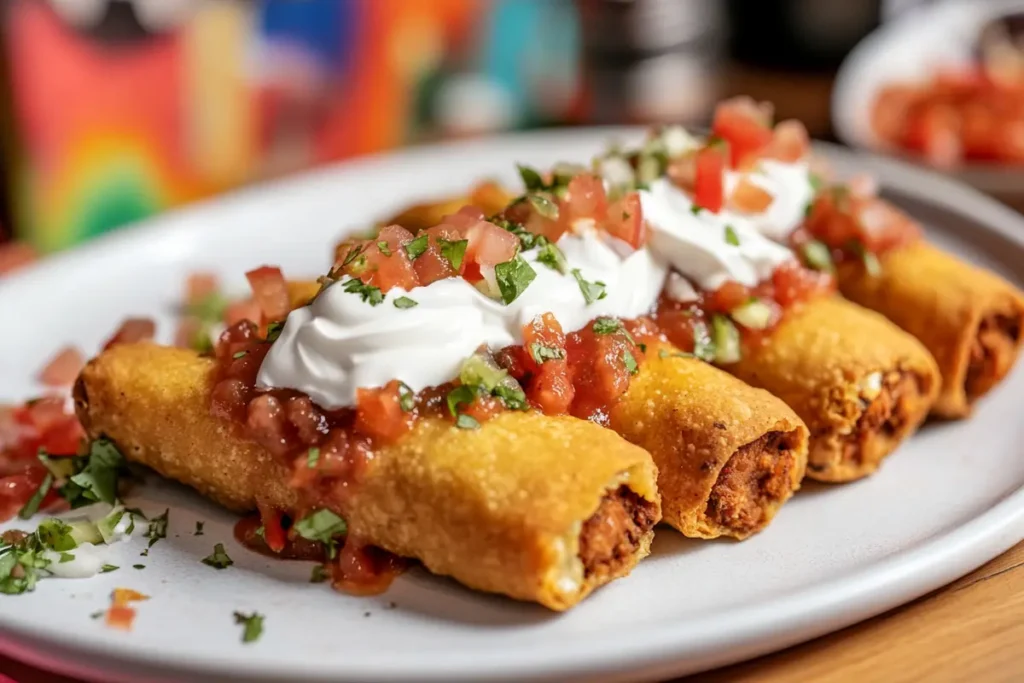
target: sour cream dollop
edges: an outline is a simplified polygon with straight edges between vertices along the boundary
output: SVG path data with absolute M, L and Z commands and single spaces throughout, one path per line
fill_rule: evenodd
M 382 303 L 372 307 L 357 294 L 344 291 L 344 280 L 327 288 L 310 306 L 293 311 L 262 365 L 256 382 L 260 388 L 291 388 L 305 393 L 318 404 L 328 409 L 354 405 L 358 387 L 377 387 L 397 378 L 416 391 L 446 382 L 457 376 L 462 362 L 482 345 L 498 348 L 523 342 L 522 327 L 542 313 L 551 312 L 567 332 L 582 328 L 592 319 L 603 316 L 634 317 L 647 313 L 657 300 L 668 271 L 651 250 L 643 249 L 622 256 L 629 248 L 587 226 L 578 233 L 564 235 L 557 243 L 569 265 L 565 275 L 537 260 L 537 249 L 522 254 L 537 275 L 533 281 L 510 305 L 492 299 L 462 278 L 451 278 L 407 291 L 397 287 L 387 292 Z M 587 304 L 573 268 L 585 282 L 603 282 L 605 297 Z M 404 296 L 418 303 L 412 308 L 397 308 L 394 302 Z

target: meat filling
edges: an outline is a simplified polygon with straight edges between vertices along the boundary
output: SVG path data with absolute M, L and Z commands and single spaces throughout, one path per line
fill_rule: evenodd
M 964 384 L 964 389 L 968 400 L 972 401 L 983 395 L 1002 379 L 1012 366 L 1021 333 L 1022 322 L 1019 316 L 1012 317 L 1000 314 L 994 314 L 985 317 L 981 322 L 971 348 Z
M 584 577 L 617 575 L 624 565 L 630 563 L 644 535 L 650 531 L 656 522 L 656 506 L 638 495 L 624 484 L 612 492 L 608 492 L 603 498 L 596 512 L 584 522 L 579 538 L 579 557 L 584 567 Z
M 742 534 L 750 533 L 758 529 L 768 521 L 767 514 L 773 504 L 782 501 L 788 496 L 791 486 L 790 480 L 792 469 L 795 465 L 795 438 L 793 434 L 773 430 L 737 450 L 721 470 L 709 497 L 705 513 L 708 520 Z
M 895 371 L 887 374 L 877 395 L 867 405 L 857 422 L 852 432 L 844 437 L 843 460 L 862 463 L 866 444 L 878 433 L 890 438 L 899 438 L 906 427 L 914 400 L 922 394 L 918 377 L 913 373 Z

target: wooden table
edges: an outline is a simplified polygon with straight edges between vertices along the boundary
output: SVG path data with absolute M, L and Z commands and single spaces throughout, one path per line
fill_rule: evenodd
M 714 683 L 737 680 L 760 683 L 818 683 L 836 681 L 884 681 L 890 683 L 929 681 L 974 681 L 992 683 L 1024 681 L 1024 542 L 971 574 L 908 605 L 836 633 L 759 659 L 678 681 L 677 683 Z M 21 683 L 82 683 L 72 679 L 54 676 L 0 657 L 0 671 Z

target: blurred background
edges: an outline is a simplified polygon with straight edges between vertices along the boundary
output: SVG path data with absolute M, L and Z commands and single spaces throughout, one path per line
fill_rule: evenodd
M 775 102 L 777 118 L 801 118 L 815 138 L 833 139 L 829 102 L 837 69 L 854 46 L 877 27 L 929 2 L 924 0 L 446 0 L 3 0 L 0 16 L 0 127 L 2 131 L 0 231 L 43 252 L 61 249 L 158 212 L 244 184 L 286 174 L 347 157 L 436 140 L 539 127 L 608 123 L 705 122 L 719 98 L 741 93 Z

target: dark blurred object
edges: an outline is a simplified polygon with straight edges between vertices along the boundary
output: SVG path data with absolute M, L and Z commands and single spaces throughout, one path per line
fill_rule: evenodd
M 582 30 L 584 81 L 587 89 L 590 121 L 596 123 L 693 121 L 707 118 L 718 94 L 717 86 L 724 36 L 724 19 L 719 0 L 577 0 Z
M 726 4 L 731 33 L 729 43 L 730 55 L 739 62 L 763 68 L 773 68 L 804 72 L 830 72 L 835 70 L 849 51 L 882 21 L 883 13 L 883 0 L 729 0 Z

